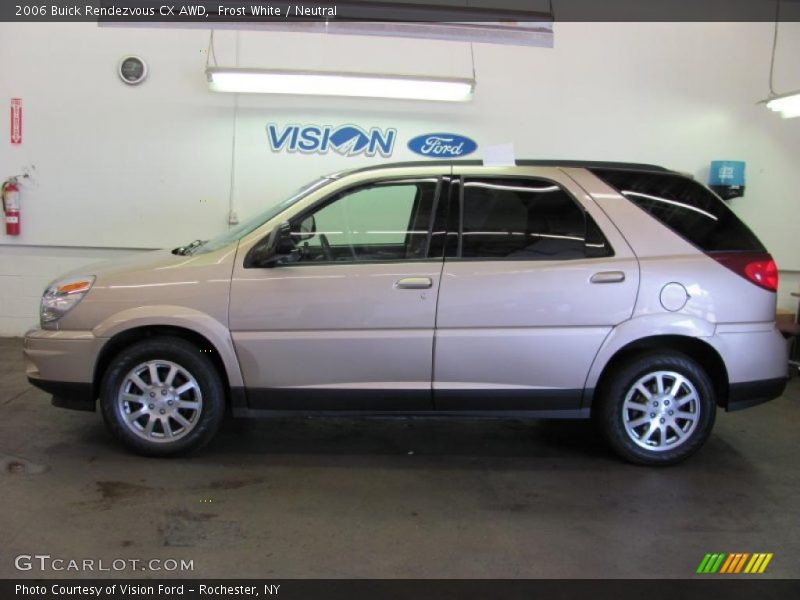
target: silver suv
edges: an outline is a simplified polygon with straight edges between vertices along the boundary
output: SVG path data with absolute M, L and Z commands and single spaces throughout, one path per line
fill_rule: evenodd
M 786 345 L 775 325 L 777 270 L 765 247 L 714 193 L 689 177 L 652 165 L 521 160 L 515 167 L 499 168 L 458 161 L 396 164 L 339 173 L 316 180 L 266 212 L 216 238 L 92 267 L 58 280 L 46 289 L 41 303 L 41 328 L 27 332 L 25 348 L 29 381 L 53 395 L 54 405 L 94 411 L 97 399 L 107 426 L 128 447 L 144 454 L 167 455 L 199 448 L 213 437 L 228 409 L 236 416 L 341 415 L 595 418 L 616 451 L 631 462 L 671 464 L 697 451 L 710 435 L 717 406 L 736 411 L 780 396 L 787 381 Z

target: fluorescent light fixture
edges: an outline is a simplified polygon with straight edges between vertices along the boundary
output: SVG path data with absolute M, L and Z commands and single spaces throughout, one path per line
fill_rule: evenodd
M 769 109 L 773 111 L 780 112 L 783 118 L 800 117 L 800 91 L 796 91 L 791 93 L 773 97 L 764 101 Z
M 384 98 L 460 102 L 472 100 L 475 85 L 474 79 L 444 78 L 417 76 L 347 73 L 279 70 L 267 70 L 232 67 L 207 67 L 206 72 L 210 90 L 220 92 L 309 95 Z

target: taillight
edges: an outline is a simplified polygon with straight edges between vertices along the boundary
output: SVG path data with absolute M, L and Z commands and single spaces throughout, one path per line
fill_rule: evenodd
M 754 284 L 773 293 L 777 291 L 779 278 L 776 264 L 769 253 L 735 252 L 708 253 L 710 257 Z

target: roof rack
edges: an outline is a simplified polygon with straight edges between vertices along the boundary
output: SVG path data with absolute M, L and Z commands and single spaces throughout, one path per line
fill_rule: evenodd
M 521 159 L 516 161 L 516 166 L 529 167 L 551 167 L 613 169 L 659 172 L 674 172 L 669 169 L 657 165 L 642 163 L 603 161 L 561 160 L 553 160 Z M 413 161 L 386 163 L 353 169 L 340 171 L 337 175 L 351 174 L 389 168 L 400 168 L 430 166 L 485 166 L 481 160 L 429 160 L 427 161 Z

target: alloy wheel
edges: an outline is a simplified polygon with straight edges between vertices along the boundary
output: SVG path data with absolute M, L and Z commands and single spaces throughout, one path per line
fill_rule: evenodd
M 626 432 L 632 441 L 640 447 L 653 452 L 661 452 L 677 448 L 690 439 L 700 420 L 701 403 L 696 387 L 688 378 L 674 371 L 655 371 L 641 377 L 630 386 L 622 406 L 622 417 Z
M 164 443 L 173 442 L 184 437 L 195 428 L 199 421 L 203 406 L 202 392 L 196 379 L 190 372 L 178 364 L 167 360 L 150 360 L 133 367 L 124 378 L 117 394 L 117 407 L 123 422 L 129 430 L 139 437 L 150 442 Z

